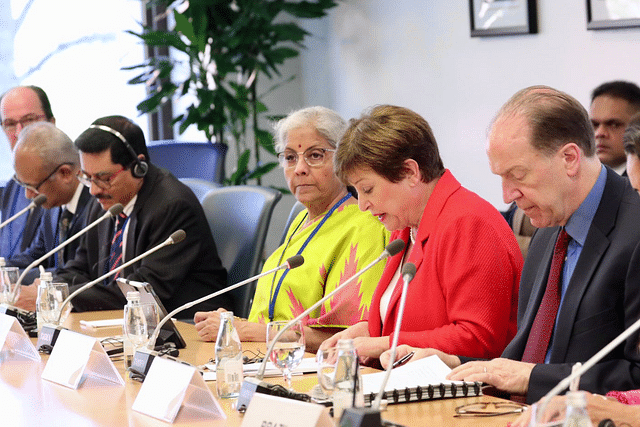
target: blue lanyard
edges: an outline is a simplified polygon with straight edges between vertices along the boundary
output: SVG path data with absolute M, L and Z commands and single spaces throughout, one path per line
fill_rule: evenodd
M 338 207 L 351 197 L 351 193 L 347 193 L 347 195 L 337 202 L 327 213 L 316 227 L 311 233 L 298 251 L 296 255 L 300 255 L 314 236 L 316 235 L 319 230 Z M 275 303 L 282 283 L 284 279 L 290 270 L 285 270 L 280 279 L 273 295 L 271 295 L 269 303 L 269 315 L 270 323 L 274 318 Z M 286 246 L 283 250 L 283 255 L 286 248 Z M 299 223 L 298 227 L 301 225 Z

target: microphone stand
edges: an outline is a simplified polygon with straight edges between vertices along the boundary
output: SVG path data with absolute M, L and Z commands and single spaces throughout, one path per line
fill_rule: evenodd
M 640 318 L 617 337 L 595 354 L 580 367 L 576 369 L 575 367 L 570 375 L 562 380 L 541 399 L 539 408 L 536 412 L 535 420 L 537 426 L 540 415 L 543 413 L 551 399 L 556 396 L 565 389 L 570 386 L 572 382 L 584 374 L 592 367 L 600 361 L 614 349 L 640 328 Z
M 242 385 L 238 399 L 236 408 L 239 410 L 246 409 L 254 392 L 259 391 L 263 392 L 269 388 L 262 382 L 264 375 L 267 362 L 271 353 L 280 337 L 295 323 L 299 321 L 308 315 L 322 304 L 363 274 L 375 265 L 382 260 L 399 253 L 405 246 L 404 241 L 397 239 L 387 245 L 381 255 L 364 268 L 312 305 L 291 321 L 277 333 L 271 343 L 268 347 L 262 362 L 256 374 L 255 378 L 245 378 Z
M 403 284 L 396 322 L 394 329 L 394 336 L 392 341 L 390 361 L 385 373 L 380 389 L 371 407 L 372 408 L 358 408 L 354 407 L 345 409 L 340 420 L 340 426 L 346 425 L 353 426 L 382 427 L 381 417 L 379 408 L 393 365 L 392 361 L 395 361 L 396 352 L 406 299 L 408 286 L 415 275 L 416 271 L 416 266 L 412 263 L 406 263 L 402 269 Z
M 60 325 L 60 321 L 65 308 L 75 296 L 107 278 L 113 275 L 151 254 L 166 246 L 181 242 L 186 236 L 185 232 L 180 229 L 171 234 L 165 241 L 151 249 L 117 267 L 96 279 L 85 284 L 72 293 L 64 300 L 60 306 L 60 310 L 56 321 L 56 325 L 43 325 L 42 330 L 39 335 L 39 339 L 37 345 L 37 349 L 43 345 L 53 347 L 59 333 L 62 328 Z
M 33 199 L 27 206 L 0 224 L 0 229 L 4 228 L 7 225 L 25 213 L 29 210 L 35 207 L 40 206 L 48 200 L 44 194 L 40 194 Z
M 137 350 L 134 357 L 130 370 L 135 373 L 137 378 L 143 381 L 147 374 L 153 360 L 158 353 L 154 350 L 156 341 L 163 325 L 176 314 L 181 311 L 192 307 L 200 303 L 223 294 L 254 281 L 262 277 L 276 272 L 283 269 L 293 269 L 301 266 L 304 262 L 302 255 L 296 255 L 289 258 L 281 265 L 271 270 L 264 272 L 218 291 L 185 304 L 175 309 L 166 315 L 157 325 L 146 347 Z

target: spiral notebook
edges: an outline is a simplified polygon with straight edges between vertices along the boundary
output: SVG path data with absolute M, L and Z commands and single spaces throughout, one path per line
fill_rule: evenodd
M 434 355 L 408 363 L 392 370 L 385 388 L 383 399 L 386 399 L 388 404 L 392 404 L 446 398 L 476 396 L 481 395 L 481 382 L 472 382 L 450 381 L 445 378 L 451 370 L 441 359 Z M 362 378 L 365 406 L 371 405 L 380 389 L 386 372 L 378 372 L 371 374 L 363 374 Z

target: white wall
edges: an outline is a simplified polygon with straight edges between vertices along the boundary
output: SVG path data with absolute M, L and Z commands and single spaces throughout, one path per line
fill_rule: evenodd
M 499 107 L 517 90 L 535 84 L 549 85 L 572 94 L 588 108 L 591 90 L 605 80 L 624 79 L 640 83 L 640 28 L 616 30 L 586 31 L 586 0 L 538 0 L 539 34 L 483 38 L 469 37 L 469 1 L 403 0 L 346 0 L 321 22 L 309 22 L 307 27 L 316 37 L 310 39 L 302 56 L 303 101 L 305 105 L 320 104 L 333 108 L 347 118 L 358 116 L 363 109 L 376 104 L 389 103 L 411 108 L 426 118 L 434 130 L 445 164 L 463 185 L 485 198 L 500 209 L 504 208 L 499 179 L 490 173 L 484 150 L 485 135 L 489 122 Z

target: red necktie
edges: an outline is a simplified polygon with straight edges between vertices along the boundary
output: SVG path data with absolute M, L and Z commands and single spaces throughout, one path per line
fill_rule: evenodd
M 537 363 L 544 363 L 559 307 L 560 301 L 560 286 L 564 261 L 567 253 L 568 244 L 571 239 L 563 227 L 556 241 L 553 255 L 546 289 L 539 308 L 533 323 L 522 358 L 522 362 Z
M 122 250 L 123 238 L 124 227 L 127 221 L 127 217 L 124 213 L 120 213 L 116 220 L 116 230 L 113 237 L 111 244 L 111 250 L 110 257 L 108 265 L 108 272 L 116 268 L 121 264 L 123 252 Z M 115 280 L 119 276 L 119 272 L 111 279 L 105 279 L 105 283 L 108 280 Z

